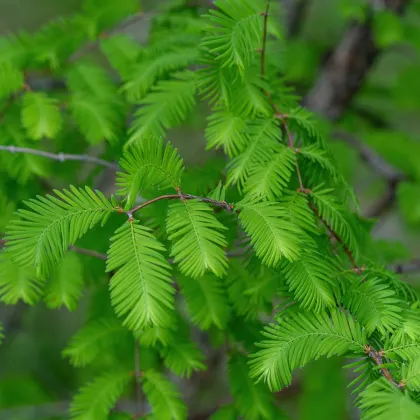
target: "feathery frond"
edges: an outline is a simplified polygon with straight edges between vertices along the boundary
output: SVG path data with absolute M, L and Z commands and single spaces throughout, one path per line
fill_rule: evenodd
M 208 274 L 194 279 L 181 277 L 178 280 L 181 286 L 181 290 L 185 297 L 188 309 L 192 322 L 199 326 L 201 329 L 205 330 L 213 326 L 223 330 L 229 320 L 230 308 L 224 288 L 222 280 L 213 274 Z
M 125 316 L 123 324 L 133 331 L 153 325 L 165 327 L 171 325 L 171 315 L 174 304 L 173 294 L 175 290 L 171 284 L 170 271 L 171 267 L 163 255 L 165 248 L 153 235 L 150 229 L 140 225 L 135 221 L 129 221 L 119 228 L 111 239 L 111 243 L 108 253 L 107 266 L 106 270 L 109 272 L 117 270 L 111 279 L 110 286 L 112 303 L 118 316 Z
M 257 203 L 244 203 L 240 204 L 240 210 L 239 218 L 244 229 L 251 239 L 251 243 L 254 247 L 256 254 L 266 266 L 276 266 L 283 257 L 290 261 L 296 260 L 300 252 L 299 245 L 299 238 L 300 230 L 288 221 L 282 207 L 276 203 L 272 202 L 261 202 Z
M 182 200 L 181 202 L 171 203 L 168 211 L 167 224 L 168 237 L 172 242 L 171 254 L 174 258 L 174 262 L 179 264 L 181 272 L 190 277 L 197 278 L 203 275 L 206 271 L 210 271 L 220 277 L 225 273 L 228 264 L 226 256 L 223 249 L 227 244 L 226 240 L 221 232 L 226 229 L 216 218 L 213 214 L 213 210 L 205 203 L 195 200 Z
M 108 372 L 98 377 L 81 388 L 70 405 L 70 418 L 73 420 L 106 420 L 110 411 L 132 378 L 130 372 L 124 371 L 118 371 L 114 372 Z
M 135 118 L 129 132 L 130 136 L 126 143 L 126 147 L 148 135 L 154 134 L 162 137 L 167 129 L 173 128 L 185 120 L 189 113 L 195 105 L 196 83 L 193 72 L 186 71 L 177 75 L 171 80 L 161 81 L 153 88 L 151 92 L 138 103 L 139 107 L 135 114 Z
M 318 186 L 312 190 L 310 196 L 313 198 L 315 205 L 319 212 L 320 216 L 340 237 L 352 252 L 356 253 L 358 250 L 357 242 L 352 228 L 348 220 L 345 218 L 346 210 L 343 204 L 338 202 L 333 193 L 335 190 Z
M 403 379 L 399 382 L 405 386 L 411 391 L 420 391 L 420 355 L 419 355 L 407 364 L 403 366 L 401 375 Z
M 35 273 L 28 267 L 22 267 L 12 262 L 6 250 L 0 253 L 0 300 L 8 304 L 15 304 L 20 300 L 27 304 L 35 304 L 39 299 L 42 293 L 43 286 L 43 282 L 36 278 Z
M 271 274 L 263 270 L 251 270 L 242 263 L 233 260 L 230 264 L 229 270 L 224 280 L 226 285 L 230 303 L 238 315 L 242 316 L 247 320 L 254 319 L 258 319 L 260 313 L 264 312 L 268 313 L 272 311 L 272 304 L 273 296 L 279 286 Z M 258 278 L 258 283 L 254 280 Z
M 219 111 L 212 114 L 207 118 L 209 122 L 205 132 L 207 143 L 207 149 L 215 148 L 216 149 L 223 148 L 224 152 L 231 158 L 241 153 L 249 142 L 247 135 L 247 130 L 246 121 L 241 117 L 229 112 Z
M 275 419 L 280 419 L 284 417 L 275 403 L 274 395 L 262 384 L 254 384 L 252 380 L 249 376 L 249 369 L 246 358 L 238 354 L 233 354 L 228 362 L 228 375 L 230 388 L 236 403 L 235 405 L 239 413 L 245 418 L 251 420 L 264 419 L 268 420 Z
M 128 35 L 124 34 L 115 34 L 100 41 L 100 48 L 112 66 L 119 74 L 124 79 L 128 77 L 131 72 L 131 68 L 141 53 L 141 47 L 135 40 Z
M 117 174 L 117 184 L 119 188 L 118 195 L 127 196 L 127 205 L 131 206 L 137 195 L 150 188 L 162 190 L 170 187 L 176 190 L 181 187 L 181 177 L 184 170 L 182 158 L 179 155 L 177 150 L 169 142 L 164 146 L 162 139 L 158 137 L 151 136 L 144 139 L 131 147 L 125 151 L 121 160 L 120 165 L 124 171 Z
M 130 102 L 137 102 L 142 100 L 160 77 L 171 72 L 183 70 L 197 59 L 198 55 L 198 51 L 193 48 L 178 48 L 169 51 L 165 51 L 155 55 L 148 59 L 147 57 L 137 64 L 135 64 L 129 69 L 127 69 L 126 82 L 122 88 Z
M 257 168 L 258 166 L 263 167 L 265 163 L 269 161 L 277 150 L 279 150 L 279 140 L 281 137 L 281 131 L 275 119 L 258 119 L 249 124 L 248 129 L 248 136 L 244 138 L 249 141 L 244 150 L 231 160 L 228 165 L 229 171 L 227 175 L 228 184 L 238 184 L 239 188 L 243 188 L 245 181 L 249 177 L 251 170 Z
M 90 322 L 83 327 L 72 337 L 70 342 L 62 353 L 64 357 L 68 357 L 73 366 L 78 367 L 82 367 L 87 365 L 94 361 L 96 357 L 110 348 L 116 343 L 126 340 L 129 336 L 128 330 L 124 329 L 118 319 L 111 317 L 99 319 Z
M 362 327 L 350 317 L 335 309 L 330 314 L 324 313 L 315 314 L 305 313 L 299 313 L 282 321 L 277 325 L 268 325 L 262 335 L 268 338 L 257 345 L 262 349 L 251 356 L 251 376 L 267 383 L 271 390 L 276 391 L 291 383 L 291 371 L 298 367 L 303 367 L 311 360 L 324 356 L 341 355 L 350 352 L 362 354 L 366 339 Z
M 62 257 L 67 250 L 70 244 L 73 244 L 90 229 L 98 223 L 104 224 L 114 210 L 112 204 L 98 191 L 94 192 L 88 187 L 78 189 L 71 185 L 69 190 L 64 189 L 63 191 L 54 190 L 56 197 L 49 195 L 45 197 L 38 196 L 23 203 L 31 210 L 20 209 L 17 213 L 20 218 L 9 223 L 6 236 L 8 251 L 10 256 L 14 262 L 24 267 L 35 267 L 38 276 L 45 277 Z
M 244 193 L 248 195 L 273 201 L 281 195 L 283 190 L 288 184 L 294 168 L 295 160 L 295 155 L 293 150 L 283 145 L 279 145 L 278 149 L 271 156 L 269 160 L 262 165 L 260 164 L 256 165 L 256 167 L 251 168 L 249 176 L 245 183 L 244 189 Z
M 333 290 L 333 267 L 330 261 L 321 254 L 314 248 L 306 245 L 298 260 L 293 262 L 285 261 L 283 263 L 281 269 L 285 276 L 288 284 L 296 299 L 307 310 L 311 310 L 318 312 L 336 305 Z
M 187 408 L 181 398 L 181 396 L 176 389 L 174 384 L 170 382 L 167 378 L 157 371 L 152 370 L 148 370 L 143 374 L 142 379 L 144 382 L 143 389 L 152 408 L 152 412 L 155 418 L 159 419 L 178 420 L 185 420 L 187 417 Z
M 53 98 L 49 98 L 45 93 L 39 92 L 27 92 L 23 95 L 22 102 L 22 123 L 31 138 L 35 140 L 39 140 L 45 137 L 54 138 L 61 128 L 62 124 L 62 120 L 57 100 Z
M 116 87 L 109 74 L 103 67 L 93 63 L 85 62 L 75 62 L 66 73 L 66 81 L 69 87 L 70 91 L 80 93 L 87 97 L 101 98 L 104 100 L 114 96 L 116 92 Z
M 7 62 L 0 62 L 0 79 L 2 82 L 0 86 L 0 99 L 7 98 L 8 96 L 17 92 L 23 88 L 24 80 L 23 73 L 16 68 L 15 68 Z
M 361 283 L 359 275 L 358 277 L 352 286 L 345 292 L 344 303 L 345 305 L 359 322 L 366 328 L 367 334 L 372 334 L 374 330 L 378 330 L 383 336 L 387 332 L 392 332 L 398 330 L 401 326 L 402 321 L 400 301 L 395 296 L 395 292 L 377 278 L 371 278 Z
M 297 149 L 298 154 L 306 159 L 308 159 L 313 162 L 316 163 L 325 170 L 329 172 L 333 177 L 338 177 L 338 172 L 327 153 L 325 149 L 323 149 L 320 145 L 316 144 L 312 144 L 304 147 Z
M 120 120 L 119 105 L 111 102 L 100 97 L 91 96 L 84 93 L 76 93 L 70 99 L 69 104 L 69 108 L 82 133 L 86 138 L 89 143 L 96 144 L 104 140 L 114 143 L 117 139 L 116 130 Z
M 60 308 L 64 306 L 70 311 L 76 310 L 78 302 L 82 295 L 83 283 L 83 269 L 79 257 L 73 253 L 69 253 L 64 256 L 59 267 L 47 282 L 45 286 L 45 291 L 44 300 L 49 308 Z
M 203 362 L 204 356 L 196 344 L 185 337 L 178 337 L 167 346 L 162 348 L 160 353 L 164 359 L 165 366 L 178 376 L 189 378 L 193 372 L 206 370 L 206 366 Z
M 420 420 L 420 406 L 413 401 L 410 396 L 404 393 L 383 378 L 371 384 L 361 393 L 359 405 L 362 410 L 362 420 L 390 420 L 401 419 Z
M 236 66 L 239 72 L 243 72 L 245 68 L 251 61 L 254 55 L 254 51 L 261 45 L 262 27 L 263 22 L 261 14 L 255 11 L 253 7 L 247 1 L 239 0 L 230 0 L 226 1 L 214 1 L 217 8 L 209 11 L 208 19 L 210 20 L 211 26 L 204 28 L 208 31 L 209 35 L 203 38 L 202 45 L 204 47 L 209 48 L 210 52 L 216 54 L 215 58 L 223 63 L 223 66 Z
M 317 226 L 315 216 L 309 206 L 308 199 L 306 195 L 298 191 L 286 191 L 277 201 L 282 207 L 284 211 L 286 219 L 304 231 L 315 235 L 319 235 L 319 230 Z

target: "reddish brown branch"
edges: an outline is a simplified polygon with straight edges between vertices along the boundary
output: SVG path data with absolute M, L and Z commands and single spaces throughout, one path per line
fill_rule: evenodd
M 225 201 L 221 201 L 215 200 L 205 197 L 179 193 L 180 194 L 168 194 L 157 197 L 141 204 L 127 211 L 126 214 L 131 218 L 134 213 L 158 201 L 165 200 L 182 199 L 189 200 L 194 199 L 211 204 L 212 205 L 223 208 L 228 211 L 233 211 L 233 206 Z
M 379 367 L 383 365 L 383 354 L 381 351 L 377 351 L 371 346 L 369 345 L 365 347 L 365 352 L 376 364 L 379 368 L 383 377 L 385 378 L 396 387 L 401 388 L 405 385 L 401 383 L 399 383 L 394 379 L 392 375 L 388 369 L 384 367 Z

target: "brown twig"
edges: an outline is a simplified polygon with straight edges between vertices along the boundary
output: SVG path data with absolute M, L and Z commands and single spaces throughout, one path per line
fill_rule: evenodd
M 89 256 L 106 261 L 108 255 L 100 253 L 96 251 L 84 248 L 82 248 L 71 245 L 69 248 L 71 250 L 77 253 Z
M 0 151 L 6 151 L 12 153 L 20 153 L 36 155 L 61 162 L 68 161 L 82 161 L 96 164 L 100 165 L 116 170 L 117 168 L 116 164 L 93 156 L 85 155 L 74 154 L 58 153 L 54 153 L 23 147 L 10 146 L 6 146 L 0 145 Z
M 333 230 L 331 226 L 323 219 L 319 213 L 318 209 L 311 203 L 309 205 L 311 209 L 313 212 L 317 217 L 324 225 L 332 236 L 339 242 L 352 264 L 356 272 L 360 274 L 361 270 L 361 269 L 356 262 L 351 252 L 347 246 L 337 233 Z
M 270 5 L 269 0 L 267 0 L 266 4 L 266 8 L 264 13 L 263 16 L 264 16 L 263 31 L 262 46 L 260 62 L 260 72 L 262 77 L 266 76 L 265 75 L 265 59 L 266 51 L 267 31 L 268 21 L 269 11 L 269 7 Z
M 126 214 L 131 218 L 134 213 L 158 201 L 165 200 L 182 199 L 189 200 L 193 199 L 208 203 L 218 207 L 224 208 L 228 211 L 232 211 L 234 206 L 224 201 L 220 201 L 205 197 L 197 196 L 189 194 L 168 194 L 160 196 L 156 197 L 133 208 L 127 211 Z
M 383 353 L 380 351 L 376 351 L 372 346 L 368 345 L 365 348 L 365 353 L 375 362 L 377 366 L 382 366 L 383 364 Z M 380 367 L 381 374 L 391 383 L 395 386 L 399 388 L 401 388 L 405 385 L 401 383 L 399 383 L 394 379 L 392 375 L 388 369 L 384 367 Z

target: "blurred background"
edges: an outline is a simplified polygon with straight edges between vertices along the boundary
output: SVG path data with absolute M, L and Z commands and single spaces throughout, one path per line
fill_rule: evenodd
M 420 272 L 420 2 L 396 0 L 277 0 L 283 12 L 280 17 L 285 28 L 285 41 L 278 54 L 283 54 L 288 81 L 304 99 L 304 104 L 317 113 L 333 152 L 346 177 L 354 187 L 361 204 L 362 214 L 378 219 L 373 229 L 386 264 L 386 254 L 399 255 L 404 273 L 408 280 L 417 286 Z M 50 311 L 43 305 L 31 307 L 21 304 L 9 308 L 0 302 L 0 318 L 6 329 L 7 340 L 0 348 L 0 419 L 13 420 L 66 418 L 68 403 L 80 381 L 79 374 L 60 355 L 71 336 L 83 322 L 85 308 L 83 304 L 73 313 L 63 310 Z M 323 360 L 311 364 L 298 374 L 292 386 L 278 394 L 283 406 L 293 418 L 305 420 L 321 418 L 327 420 L 360 418 L 357 410 L 351 409 L 351 397 L 347 388 L 347 372 L 340 369 L 343 361 L 339 359 Z M 35 31 L 49 20 L 76 12 L 81 6 L 82 0 L 0 0 L 0 36 L 22 30 Z M 205 150 L 202 127 L 197 124 L 171 131 L 168 137 L 176 144 L 188 164 L 201 163 L 212 155 Z M 126 29 L 140 42 L 147 42 L 150 20 L 159 1 L 143 0 L 144 18 Z M 195 419 L 207 417 L 198 413 Z M 101 179 L 104 186 L 108 180 Z

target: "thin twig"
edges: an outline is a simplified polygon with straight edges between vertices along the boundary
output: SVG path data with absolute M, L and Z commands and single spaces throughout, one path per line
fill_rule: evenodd
M 142 375 L 140 367 L 140 356 L 139 343 L 137 339 L 135 341 L 134 358 L 135 372 L 135 376 L 136 400 L 138 407 L 138 414 L 142 416 L 143 409 L 142 396 L 141 377 Z
M 357 273 L 360 273 L 361 269 L 360 268 L 357 264 L 351 252 L 345 243 L 329 224 L 323 219 L 319 213 L 318 209 L 311 203 L 310 202 L 310 207 L 313 212 L 317 217 L 324 225 L 332 236 L 339 242 L 345 252 L 352 264 L 354 268 Z
M 333 137 L 342 140 L 356 149 L 363 161 L 375 172 L 380 176 L 388 181 L 399 181 L 405 179 L 407 175 L 395 168 L 387 162 L 376 152 L 370 148 L 370 147 L 359 140 L 353 135 L 343 130 L 335 130 L 333 133 Z
M 96 251 L 84 248 L 82 248 L 71 245 L 69 248 L 71 250 L 77 253 L 82 254 L 89 256 L 106 261 L 108 255 L 100 253 Z
M 158 201 L 164 200 L 183 199 L 189 200 L 194 199 L 211 204 L 218 207 L 221 207 L 229 211 L 233 211 L 233 206 L 224 201 L 219 201 L 204 197 L 187 194 L 165 194 L 167 195 L 158 196 L 127 211 L 126 214 L 131 218 L 134 213 Z
M 363 143 L 354 136 L 342 130 L 335 130 L 333 136 L 346 142 L 357 150 L 362 160 L 376 173 L 385 180 L 387 185 L 385 191 L 373 205 L 365 211 L 365 217 L 379 217 L 385 213 L 392 206 L 395 201 L 396 191 L 400 182 L 401 182 L 410 178 L 401 171 L 395 168 L 387 162 L 378 154 L 367 145 Z
M 265 75 L 265 59 L 266 51 L 267 31 L 269 10 L 270 5 L 269 0 L 267 0 L 266 5 L 265 14 L 264 12 L 263 35 L 262 44 L 260 69 L 261 76 L 264 77 Z
M 54 153 L 23 147 L 10 146 L 6 146 L 0 145 L 0 151 L 6 151 L 12 153 L 20 153 L 36 155 L 62 162 L 67 161 L 81 161 L 98 164 L 115 170 L 118 168 L 116 164 L 93 156 L 85 155 L 74 154 L 58 153 Z
M 383 365 L 383 361 L 382 357 L 383 355 L 381 351 L 376 351 L 372 346 L 368 345 L 365 349 L 365 353 L 379 366 Z M 395 381 L 395 380 L 392 375 L 388 369 L 384 367 L 380 367 L 381 374 L 391 383 L 395 386 L 401 389 L 404 385 Z

